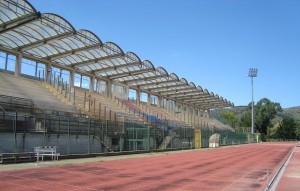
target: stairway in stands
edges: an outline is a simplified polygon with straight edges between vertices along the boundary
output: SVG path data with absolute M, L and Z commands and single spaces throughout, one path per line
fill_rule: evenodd
M 179 137 L 175 131 L 173 131 L 167 136 L 166 136 L 159 147 L 159 149 L 167 149 L 168 146 L 174 138 Z
M 114 121 L 119 121 L 118 116 L 120 119 L 120 116 L 124 122 L 124 119 L 132 121 L 138 121 L 142 122 L 144 120 L 143 119 L 139 117 L 139 116 L 129 112 L 112 100 L 111 98 L 107 97 L 95 92 L 90 92 L 76 87 L 75 92 L 75 102 L 77 107 L 85 110 L 96 117 L 97 118 Z

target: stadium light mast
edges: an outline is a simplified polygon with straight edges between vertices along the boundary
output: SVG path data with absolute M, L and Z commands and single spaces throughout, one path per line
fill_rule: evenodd
M 256 77 L 257 77 L 257 75 L 258 69 L 254 68 L 250 68 L 249 70 L 248 77 L 251 77 L 251 81 L 252 93 L 252 120 L 251 133 L 253 136 L 254 132 L 254 105 L 253 96 L 254 98 L 253 94 L 254 96 L 253 89 L 253 78 Z

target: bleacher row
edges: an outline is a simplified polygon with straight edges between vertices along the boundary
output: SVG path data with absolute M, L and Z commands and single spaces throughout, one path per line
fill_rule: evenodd
M 151 143 L 151 149 L 167 149 L 169 144 L 176 138 L 182 142 L 180 147 L 191 147 L 194 134 L 193 126 L 177 118 L 175 114 L 157 106 L 115 97 L 111 98 L 79 87 L 72 88 L 58 78 L 47 81 L 15 76 L 11 74 L 0 72 L 0 132 L 13 133 L 15 137 L 17 133 L 23 134 L 23 138 L 29 133 L 38 133 L 42 134 L 45 141 L 46 133 L 48 138 L 53 136 L 58 138 L 65 135 L 75 135 L 75 137 L 82 136 L 91 136 L 100 143 L 102 151 L 121 151 L 123 146 L 118 147 L 126 140 L 123 148 L 129 150 L 143 149 L 141 150 L 150 149 L 150 141 Z M 15 153 L 15 154 L 4 156 L 17 160 L 25 158 L 26 153 L 22 154 Z M 214 125 L 219 123 L 207 118 L 207 124 Z M 32 156 L 28 155 L 29 159 L 32 160 Z M 17 144 L 16 139 L 13 144 Z M 31 149 L 27 148 L 26 152 Z M 221 129 L 222 125 L 218 127 Z M 118 148 L 114 149 L 116 145 Z
M 137 104 L 129 100 L 124 100 L 116 98 L 110 98 L 95 92 L 90 92 L 87 90 L 80 88 L 75 88 L 74 105 L 71 101 L 63 100 L 58 95 L 63 92 L 59 92 L 54 89 L 49 88 L 50 86 L 43 82 L 22 77 L 17 77 L 13 75 L 0 72 L 0 94 L 4 96 L 12 96 L 17 97 L 21 100 L 31 99 L 35 109 L 40 109 L 44 111 L 49 111 L 51 112 L 56 111 L 62 113 L 74 113 L 87 115 L 92 118 L 101 119 L 112 121 L 125 121 L 123 120 L 137 121 L 147 123 L 153 123 L 161 125 L 165 125 L 181 127 L 191 127 L 191 125 L 179 119 L 173 114 L 162 108 L 155 106 L 144 104 L 143 103 Z M 205 118 L 206 124 L 221 129 L 231 129 L 223 124 L 215 120 L 209 118 Z M 0 104 L 3 108 L 4 103 Z M 4 98 L 2 97 L 2 102 Z

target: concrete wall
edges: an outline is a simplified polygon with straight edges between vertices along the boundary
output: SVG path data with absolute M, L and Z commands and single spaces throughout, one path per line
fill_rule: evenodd
M 90 142 L 88 135 L 70 135 L 70 137 L 67 135 L 61 135 L 57 136 L 57 134 L 44 135 L 43 133 L 39 134 L 27 133 L 25 134 L 21 133 L 17 133 L 16 136 L 12 133 L 0 133 L 0 153 L 28 152 L 33 152 L 33 148 L 37 146 L 57 146 L 57 152 L 63 155 L 74 154 L 100 153 L 104 151 L 104 150 L 99 142 L 90 135 Z

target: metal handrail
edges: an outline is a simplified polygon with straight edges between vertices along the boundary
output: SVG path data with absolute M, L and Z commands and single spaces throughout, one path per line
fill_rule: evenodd
M 7 113 L 5 109 L 1 106 L 0 107 L 3 111 L 5 113 Z

